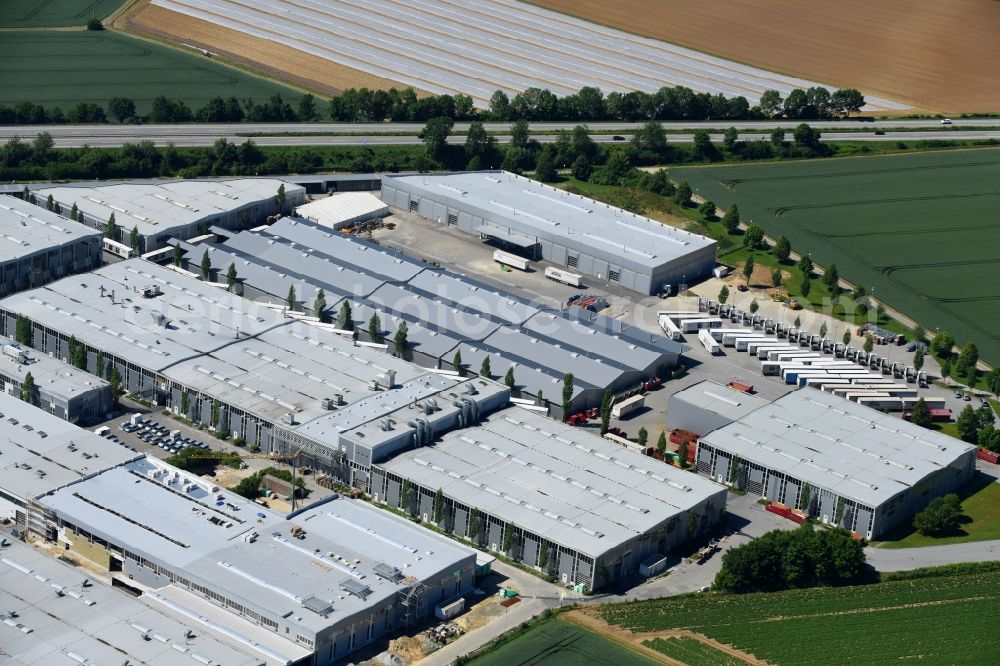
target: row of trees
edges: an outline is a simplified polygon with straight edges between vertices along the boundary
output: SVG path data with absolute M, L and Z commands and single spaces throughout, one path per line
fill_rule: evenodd
M 153 99 L 148 113 L 140 114 L 134 101 L 127 97 L 112 97 L 105 107 L 91 102 L 82 101 L 65 110 L 59 107 L 48 108 L 30 101 L 23 101 L 11 106 L 0 105 L 0 124 L 15 125 L 78 124 L 102 124 L 112 122 L 123 124 L 154 123 L 187 123 L 191 122 L 212 123 L 313 121 L 320 119 L 315 98 L 311 94 L 302 95 L 295 108 L 278 93 L 263 102 L 247 99 L 215 97 L 198 109 L 192 109 L 182 100 L 160 95 Z
M 674 164 L 727 160 L 731 161 L 820 157 L 832 154 L 835 149 L 820 141 L 820 133 L 804 123 L 793 129 L 791 142 L 787 141 L 784 130 L 775 130 L 768 141 L 739 141 L 736 128 L 728 129 L 721 149 L 712 142 L 706 130 L 695 131 L 692 144 L 669 143 L 666 131 L 659 122 L 650 121 L 637 131 L 629 142 L 606 149 L 592 139 L 586 126 L 579 125 L 570 130 L 556 131 L 554 142 L 544 145 L 532 138 L 528 121 L 523 119 L 512 122 L 510 143 L 505 147 L 498 146 L 495 138 L 487 132 L 481 120 L 471 122 L 463 145 L 448 143 L 455 123 L 451 117 L 441 116 L 429 119 L 419 135 L 425 147 L 427 160 L 436 167 L 455 170 L 468 169 L 500 168 L 515 172 L 534 171 L 535 177 L 546 182 L 558 180 L 560 170 L 569 169 L 575 179 L 606 185 L 632 185 L 643 176 L 634 167 L 669 163 Z
M 655 92 L 604 93 L 597 87 L 584 87 L 577 93 L 560 97 L 546 89 L 530 88 L 511 97 L 500 89 L 492 94 L 488 111 L 475 109 L 471 96 L 461 94 L 418 97 L 412 88 L 381 90 L 364 88 L 347 90 L 330 100 L 326 114 L 320 114 L 313 94 L 302 95 L 294 108 L 277 93 L 264 103 L 249 99 L 215 97 L 198 110 L 191 110 L 183 100 L 158 96 L 153 100 L 149 114 L 138 115 L 134 99 L 119 96 L 112 98 L 105 108 L 90 102 L 81 102 L 64 112 L 60 107 L 47 108 L 28 100 L 9 106 L 0 105 L 0 124 L 104 123 L 113 120 L 119 123 L 242 122 L 276 122 L 321 120 L 324 115 L 337 122 L 423 121 L 441 116 L 456 120 L 482 118 L 499 121 L 522 119 L 536 121 L 738 120 L 767 118 L 814 119 L 843 117 L 864 107 L 864 96 L 856 89 L 842 89 L 832 92 L 822 87 L 792 90 L 786 99 L 776 90 L 766 91 L 754 107 L 743 97 L 728 98 L 720 94 L 699 93 L 683 86 L 662 88 Z
M 793 531 L 775 530 L 727 552 L 723 558 L 722 566 L 713 583 L 716 589 L 731 592 L 749 592 L 845 583 L 859 578 L 864 571 L 865 557 L 862 544 L 856 541 L 848 531 L 840 528 L 815 530 L 807 524 Z
M 408 327 L 405 321 L 401 321 L 392 338 L 391 347 L 394 354 L 400 357 L 404 357 L 409 346 Z M 324 290 L 318 289 L 312 305 L 313 314 L 323 323 L 330 323 L 332 319 L 327 304 Z M 352 330 L 357 337 L 350 301 L 344 299 L 338 314 L 337 325 L 343 330 Z M 563 378 L 562 395 L 563 414 L 568 416 L 574 390 L 574 375 L 568 372 Z M 382 324 L 378 314 L 373 312 L 367 324 L 366 332 L 371 341 L 380 343 L 384 341 Z M 211 280 L 213 275 L 213 266 L 207 248 L 202 255 L 199 266 L 203 281 Z M 230 263 L 225 275 L 228 290 L 231 291 L 238 281 L 238 272 L 234 263 Z M 294 285 L 290 285 L 286 300 L 286 306 L 293 311 L 298 307 L 299 303 Z M 516 389 L 515 369 L 513 365 L 508 368 L 503 379 L 504 384 L 512 389 Z M 465 369 L 460 351 L 456 351 L 452 361 L 454 371 L 464 375 Z M 481 376 L 493 378 L 489 355 L 483 359 L 479 372 Z M 183 254 L 179 246 L 175 246 L 174 264 L 181 266 Z M 544 404 L 544 397 L 540 389 L 535 397 L 539 404 Z M 74 339 L 71 338 L 70 347 L 72 356 Z

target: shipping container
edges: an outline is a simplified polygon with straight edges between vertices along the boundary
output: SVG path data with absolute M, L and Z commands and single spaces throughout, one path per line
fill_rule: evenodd
M 459 598 L 445 604 L 438 604 L 435 608 L 435 615 L 438 619 L 447 621 L 461 614 L 465 608 L 465 602 L 464 598 Z
M 977 451 L 977 458 L 985 461 L 990 463 L 997 464 L 1000 460 L 1000 453 L 995 452 L 987 450 L 988 449 L 978 448 Z

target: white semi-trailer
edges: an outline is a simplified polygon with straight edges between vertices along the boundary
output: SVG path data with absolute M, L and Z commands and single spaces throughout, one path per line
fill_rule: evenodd
M 554 281 L 578 288 L 582 286 L 582 276 L 568 271 L 553 267 L 546 267 L 544 273 L 545 277 Z
M 504 265 L 524 271 L 528 269 L 529 265 L 529 261 L 525 258 L 498 250 L 495 250 L 493 256 L 494 261 Z

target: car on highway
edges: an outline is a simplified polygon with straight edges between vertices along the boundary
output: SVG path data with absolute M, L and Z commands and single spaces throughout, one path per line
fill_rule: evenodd
M 625 141 L 625 136 L 615 135 L 613 137 L 612 135 L 612 140 L 617 142 L 618 141 Z
M 953 121 L 949 118 L 944 118 L 939 122 L 943 125 L 952 125 Z
M 875 130 L 874 134 L 877 136 L 883 136 L 885 135 L 885 131 L 883 130 Z

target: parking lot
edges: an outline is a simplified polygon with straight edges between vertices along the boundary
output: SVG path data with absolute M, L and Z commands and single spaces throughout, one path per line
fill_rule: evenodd
M 91 430 L 96 432 L 106 426 L 109 430 L 108 436 L 134 450 L 161 458 L 167 458 L 181 449 L 185 445 L 214 450 L 239 452 L 243 450 L 229 442 L 224 442 L 215 438 L 210 431 L 187 425 L 163 413 L 161 409 L 151 409 L 122 397 L 120 401 L 121 410 L 117 410 L 112 418 L 93 426 Z M 129 424 L 134 414 L 139 414 L 144 421 L 140 428 L 124 430 L 122 424 Z M 155 437 L 160 437 L 162 441 L 157 442 Z M 153 426 L 158 427 L 154 435 Z M 177 432 L 176 436 L 171 436 L 171 432 Z

